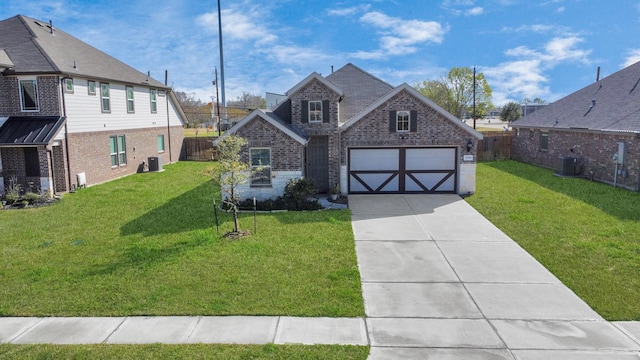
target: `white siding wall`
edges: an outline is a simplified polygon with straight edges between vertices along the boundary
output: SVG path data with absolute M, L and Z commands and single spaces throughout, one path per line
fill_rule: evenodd
M 127 102 L 125 89 L 127 84 L 109 82 L 111 109 L 111 113 L 102 113 L 100 81 L 96 81 L 96 95 L 88 95 L 88 79 L 74 78 L 74 93 L 64 93 L 67 118 L 68 132 L 73 133 L 116 130 L 121 129 L 137 129 L 167 126 L 167 102 L 169 102 L 169 120 L 171 126 L 180 126 L 182 123 L 175 106 L 171 103 L 171 99 L 168 95 L 162 96 L 157 95 L 157 112 L 152 114 L 150 103 L 150 88 L 143 86 L 134 86 L 134 101 L 135 113 L 127 113 Z M 165 90 L 157 90 L 159 94 Z

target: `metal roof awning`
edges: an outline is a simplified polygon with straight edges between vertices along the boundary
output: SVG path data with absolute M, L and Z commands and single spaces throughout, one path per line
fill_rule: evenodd
M 51 116 L 21 116 L 19 117 L 10 117 L 0 125 L 0 147 L 14 147 L 27 146 L 48 145 L 60 130 L 66 119 L 65 117 Z

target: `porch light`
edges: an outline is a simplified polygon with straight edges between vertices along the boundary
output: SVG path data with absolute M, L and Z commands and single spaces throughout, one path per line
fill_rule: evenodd
M 473 146 L 473 143 L 471 139 L 469 139 L 466 145 L 466 148 L 467 152 L 470 152 Z

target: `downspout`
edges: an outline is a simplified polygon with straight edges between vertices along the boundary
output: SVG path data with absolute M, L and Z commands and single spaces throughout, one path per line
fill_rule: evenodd
M 169 89 L 166 98 L 165 96 L 166 101 L 167 125 L 168 143 L 169 157 L 169 163 L 173 162 L 172 161 L 171 140 L 170 120 L 169 111 L 169 94 L 172 90 L 173 89 Z M 165 86 L 167 86 L 168 80 L 168 70 L 165 70 Z
M 67 191 L 70 192 L 72 187 L 71 180 L 71 171 L 69 150 L 68 129 L 67 121 L 66 116 L 66 104 L 64 92 L 64 83 L 63 85 L 64 78 L 60 78 L 60 88 L 62 104 L 62 114 L 65 119 L 64 127 L 65 137 L 65 154 L 67 165 L 67 178 L 68 186 Z

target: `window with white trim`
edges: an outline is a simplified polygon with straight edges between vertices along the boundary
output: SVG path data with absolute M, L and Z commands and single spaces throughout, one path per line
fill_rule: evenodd
M 37 91 L 37 79 L 30 79 L 28 80 L 19 80 L 19 86 L 21 105 L 21 110 L 24 112 L 35 112 L 39 111 L 39 105 Z
M 157 90 L 155 89 L 150 89 L 150 105 L 151 113 L 156 113 L 157 111 Z
M 96 85 L 95 81 L 91 80 L 89 80 L 88 83 L 88 95 L 96 95 Z
M 309 122 L 322 122 L 322 101 L 309 101 L 308 104 L 308 108 Z
M 127 108 L 127 112 L 130 113 L 134 113 L 135 111 L 134 94 L 134 90 L 133 86 L 126 86 L 126 90 Z
M 114 135 L 109 137 L 110 148 L 111 166 L 116 167 L 126 165 L 126 142 L 125 135 Z
M 410 128 L 410 112 L 408 111 L 398 111 L 396 114 L 396 131 L 399 132 L 409 132 Z
M 250 158 L 252 171 L 251 186 L 271 186 L 271 148 L 251 148 L 250 151 Z
M 101 90 L 101 102 L 102 112 L 104 113 L 108 113 L 111 111 L 110 102 L 110 88 L 109 83 L 102 83 L 100 84 Z
M 64 80 L 65 88 L 65 92 L 68 93 L 73 93 L 74 91 L 74 83 L 72 78 L 65 78 Z

